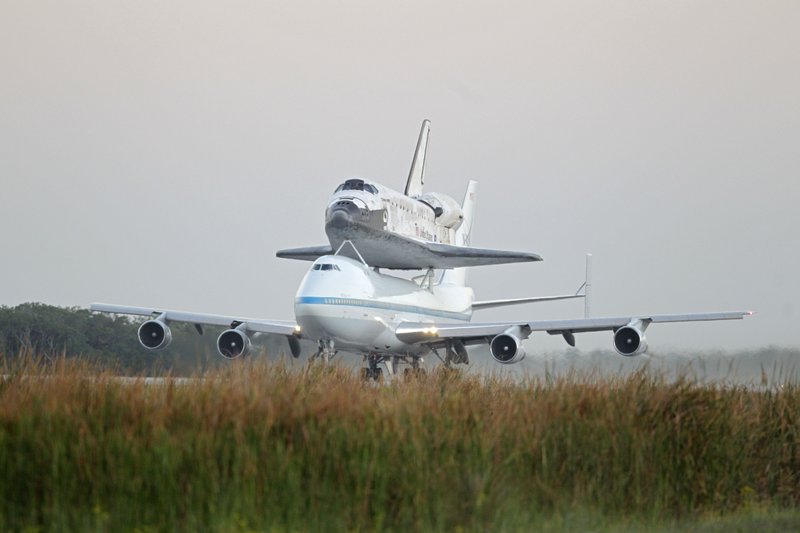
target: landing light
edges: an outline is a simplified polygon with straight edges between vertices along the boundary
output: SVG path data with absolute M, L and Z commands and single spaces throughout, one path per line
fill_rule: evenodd
M 295 333 L 299 333 L 301 332 L 301 328 L 300 325 L 295 325 L 294 329 Z

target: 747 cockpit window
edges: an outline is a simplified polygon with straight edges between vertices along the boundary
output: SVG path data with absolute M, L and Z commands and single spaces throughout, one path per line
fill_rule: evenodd
M 340 269 L 338 265 L 332 264 L 315 264 L 312 268 L 312 270 L 318 271 L 316 270 L 330 271 L 334 270 L 336 271 L 340 271 Z

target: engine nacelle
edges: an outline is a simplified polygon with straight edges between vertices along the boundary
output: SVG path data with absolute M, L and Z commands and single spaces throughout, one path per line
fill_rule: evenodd
M 490 352 L 493 358 L 498 362 L 502 364 L 511 364 L 519 362 L 523 360 L 526 354 L 519 338 L 517 328 L 511 328 L 505 332 L 494 337 L 490 343 Z
M 463 212 L 459 203 L 452 198 L 446 195 L 437 193 L 426 193 L 417 198 L 417 199 L 431 207 L 434 211 L 436 224 L 455 230 L 460 226 L 463 220 Z
M 170 329 L 164 320 L 160 318 L 145 321 L 138 329 L 138 338 L 141 345 L 148 350 L 158 350 L 166 348 L 172 342 L 172 335 Z
M 647 345 L 643 328 L 640 323 L 632 323 L 616 330 L 614 334 L 614 347 L 618 354 L 628 357 L 639 355 L 645 353 L 647 349 Z
M 238 329 L 228 329 L 220 334 L 217 341 L 217 348 L 220 355 L 228 359 L 234 359 L 248 355 L 251 348 L 251 342 L 249 337 L 245 331 Z

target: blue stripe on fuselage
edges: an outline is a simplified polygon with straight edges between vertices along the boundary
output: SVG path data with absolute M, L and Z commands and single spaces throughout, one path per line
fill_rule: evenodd
M 308 304 L 331 305 L 361 307 L 394 311 L 398 312 L 419 314 L 465 321 L 469 321 L 471 315 L 468 313 L 453 312 L 416 306 L 385 302 L 373 300 L 367 300 L 350 298 L 305 296 L 295 298 L 295 304 Z

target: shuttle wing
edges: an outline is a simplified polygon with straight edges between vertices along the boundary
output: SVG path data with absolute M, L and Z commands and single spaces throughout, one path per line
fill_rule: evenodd
M 541 256 L 533 253 L 469 247 L 435 243 L 421 243 L 428 255 L 435 259 L 436 265 L 430 265 L 434 268 L 452 268 L 523 262 L 542 261 Z
M 541 257 L 535 253 L 488 249 L 429 242 L 391 233 L 384 232 L 379 235 L 366 232 L 355 234 L 351 241 L 365 262 L 372 267 L 413 270 L 430 268 L 445 269 L 523 262 L 542 261 Z M 322 256 L 334 254 L 333 249 L 328 245 L 279 250 L 276 257 L 312 261 Z M 351 247 L 345 245 L 338 253 L 354 259 L 360 260 Z
M 634 322 L 639 321 L 646 326 L 652 323 L 706 321 L 741 319 L 753 313 L 749 311 L 659 315 L 647 315 L 620 317 L 594 318 L 521 322 L 454 324 L 439 324 L 406 322 L 399 325 L 395 332 L 397 337 L 404 342 L 412 344 L 418 343 L 435 345 L 442 344 L 448 340 L 458 339 L 467 344 L 481 343 L 514 327 L 519 327 L 525 338 L 535 331 L 545 331 L 552 335 L 563 335 L 568 341 L 576 333 L 616 330 Z

